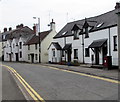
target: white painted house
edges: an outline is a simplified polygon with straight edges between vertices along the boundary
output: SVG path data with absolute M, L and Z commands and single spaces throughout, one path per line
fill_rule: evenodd
M 23 46 L 24 44 L 28 39 L 28 38 L 34 34 L 33 30 L 32 30 L 28 27 L 27 26 L 23 26 L 23 24 L 16 26 L 16 29 L 13 30 L 11 29 L 10 28 L 8 32 L 7 29 L 2 33 L 2 37 L 4 45 L 3 49 L 4 57 L 4 61 L 25 61 L 26 52 Z
M 26 50 L 27 54 L 26 60 L 24 61 L 28 62 L 37 63 L 39 62 L 44 63 L 48 62 L 48 50 L 47 50 L 50 44 L 53 40 L 53 38 L 56 34 L 55 25 L 55 21 L 54 23 L 52 19 L 52 22 L 50 24 L 50 30 L 46 31 L 40 32 L 40 36 L 35 35 L 30 38 L 25 44 L 24 46 Z M 40 45 L 40 50 L 39 48 Z
M 118 44 L 117 23 L 117 19 L 116 10 L 113 10 L 106 13 L 93 17 L 87 18 L 80 20 L 68 23 L 58 32 L 54 38 L 54 40 L 51 44 L 48 49 L 49 55 L 49 62 L 60 62 L 64 61 L 69 62 L 73 62 L 86 63 L 98 65 L 102 65 L 106 63 L 106 61 L 107 61 L 111 59 L 113 61 L 110 61 L 112 65 L 117 66 L 118 66 Z M 58 43 L 56 44 L 62 48 L 63 49 L 57 49 L 54 43 Z

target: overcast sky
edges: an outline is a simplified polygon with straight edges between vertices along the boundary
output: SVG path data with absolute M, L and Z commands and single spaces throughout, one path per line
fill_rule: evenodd
M 32 28 L 33 24 L 36 23 L 37 23 L 37 19 L 33 19 L 34 16 L 39 17 L 40 17 L 40 25 L 41 31 L 44 31 L 49 29 L 49 27 L 47 26 L 51 20 L 53 18 L 56 23 L 56 28 L 57 32 L 68 22 L 72 22 L 72 21 L 84 19 L 86 16 L 86 18 L 99 15 L 106 12 L 113 10 L 115 6 L 116 2 L 120 1 L 118 0 L 0 0 L 0 30 L 3 31 L 3 28 L 6 27 L 8 28 L 11 27 L 14 29 L 15 29 L 16 25 L 23 23 L 23 24 Z

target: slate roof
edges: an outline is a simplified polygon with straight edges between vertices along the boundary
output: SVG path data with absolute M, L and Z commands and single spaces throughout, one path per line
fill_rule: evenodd
M 101 39 L 97 40 L 94 40 L 89 46 L 89 48 L 98 48 L 102 46 L 107 40 L 108 39 Z
M 52 42 L 48 48 L 49 49 L 52 44 L 53 44 L 56 49 L 58 50 L 62 50 L 62 49 L 58 42 Z
M 113 11 L 110 11 L 106 13 L 93 17 L 87 18 L 88 23 L 91 28 L 92 26 L 91 32 L 98 30 L 104 29 L 109 27 L 116 26 L 117 26 L 117 15 L 115 14 L 116 12 L 116 10 L 111 10 Z M 62 37 L 71 36 L 73 35 L 71 29 L 72 31 L 72 29 L 75 24 L 76 24 L 81 30 L 85 22 L 85 19 L 81 19 L 83 20 L 80 20 L 68 23 L 56 34 L 54 38 L 58 38 Z M 100 27 L 96 27 L 100 24 L 102 25 Z M 84 32 L 81 32 L 82 35 Z M 63 33 L 66 32 L 65 34 Z
M 33 30 L 26 26 L 19 28 L 9 31 L 3 32 L 0 37 L 1 38 L 2 36 L 2 41 L 5 41 L 9 39 L 18 38 L 20 37 L 27 38 L 31 35 L 34 34 Z M 5 36 L 5 39 L 3 39 L 3 36 Z
M 71 48 L 72 46 L 72 44 L 66 44 L 63 48 L 63 50 L 67 50 Z
M 39 36 L 33 35 L 35 36 L 33 36 L 29 39 L 28 40 L 25 44 L 25 45 L 38 44 L 39 42 Z M 45 31 L 40 33 L 40 39 L 41 41 L 45 39 L 44 38 L 52 31 L 50 29 L 49 31 Z

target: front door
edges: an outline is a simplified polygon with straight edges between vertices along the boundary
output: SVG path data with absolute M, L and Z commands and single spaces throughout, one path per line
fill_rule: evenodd
M 18 53 L 15 53 L 16 57 L 16 61 L 19 61 L 19 57 Z
M 68 62 L 71 62 L 71 49 L 67 51 L 68 58 L 67 56 L 68 59 Z
M 12 61 L 12 57 L 10 53 L 9 55 L 9 61 L 11 62 Z
M 34 54 L 31 54 L 31 63 L 34 63 Z
M 98 65 L 99 65 L 99 48 L 95 48 L 95 64 Z

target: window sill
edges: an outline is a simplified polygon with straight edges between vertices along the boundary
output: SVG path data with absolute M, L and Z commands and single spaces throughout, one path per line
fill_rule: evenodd
M 117 51 L 117 49 L 112 50 L 115 51 Z

